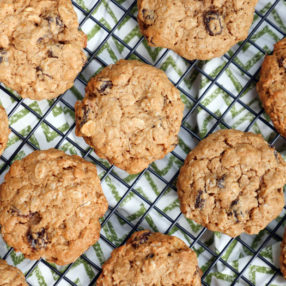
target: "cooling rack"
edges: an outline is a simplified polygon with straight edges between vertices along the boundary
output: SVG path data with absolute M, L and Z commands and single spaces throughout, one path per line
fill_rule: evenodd
M 101 271 L 101 265 L 108 257 L 113 249 L 123 244 L 134 231 L 146 228 L 180 237 L 197 253 L 200 266 L 203 270 L 202 285 L 286 285 L 281 275 L 278 262 L 279 246 L 286 222 L 286 213 L 285 208 L 280 216 L 256 236 L 243 235 L 233 239 L 219 233 L 213 233 L 191 221 L 184 218 L 180 211 L 175 187 L 179 169 L 189 151 L 202 139 L 218 129 L 225 128 L 233 128 L 261 133 L 269 143 L 283 153 L 286 148 L 285 139 L 276 132 L 271 122 L 261 107 L 255 89 L 261 63 L 265 54 L 271 52 L 274 43 L 286 35 L 286 1 L 280 0 L 273 1 L 261 0 L 256 9 L 254 22 L 247 39 L 234 47 L 220 59 L 207 62 L 195 61 L 186 61 L 171 51 L 149 47 L 139 31 L 136 19 L 137 8 L 135 0 L 78 0 L 72 1 L 79 20 L 81 29 L 88 35 L 88 45 L 85 50 L 88 60 L 82 72 L 77 78 L 73 88 L 54 100 L 37 102 L 21 98 L 10 89 L 0 85 L 1 102 L 8 112 L 11 132 L 7 149 L 1 157 L 0 165 L 1 181 L 14 160 L 20 159 L 36 149 L 59 148 L 70 154 L 77 154 L 96 164 L 105 194 L 109 202 L 109 210 L 101 222 L 102 228 L 100 240 L 76 261 L 68 266 L 62 267 L 47 262 L 43 259 L 32 261 L 25 259 L 20 253 L 16 253 L 0 239 L 0 256 L 20 268 L 24 272 L 29 285 L 94 285 Z M 131 176 L 102 160 L 82 140 L 74 135 L 74 102 L 84 97 L 84 89 L 90 77 L 109 64 L 121 58 L 136 59 L 163 69 L 181 93 L 182 99 L 186 106 L 177 148 L 164 159 L 154 163 L 140 174 Z

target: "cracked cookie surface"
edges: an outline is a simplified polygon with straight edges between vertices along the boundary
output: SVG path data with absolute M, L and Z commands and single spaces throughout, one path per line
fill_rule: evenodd
M 162 286 L 197 286 L 201 285 L 201 271 L 198 266 L 196 254 L 179 238 L 159 233 L 152 233 L 147 230 L 134 233 L 125 245 L 118 248 L 113 251 L 109 260 L 104 263 L 102 267 L 102 272 L 96 284 L 98 286 L 111 286 L 122 285 L 126 286 L 137 285 L 147 286 L 151 285 Z
M 81 71 L 86 59 L 82 49 L 86 46 L 86 37 L 83 32 L 78 30 L 78 26 L 77 17 L 69 0 L 22 0 L 16 1 L 4 0 L 0 2 L 0 81 L 20 94 L 22 98 L 27 98 L 39 100 L 46 99 L 52 99 L 63 93 L 72 86 L 76 75 Z
M 4 260 L 0 259 L 0 286 L 25 286 L 29 285 L 27 284 L 23 273 L 17 268 L 7 264 L 8 263 Z
M 97 175 L 96 166 L 77 156 L 70 156 L 59 150 L 51 149 L 44 151 L 35 151 L 23 159 L 13 163 L 0 189 L 0 218 L 1 232 L 5 241 L 17 251 L 21 251 L 28 259 L 38 259 L 42 257 L 59 265 L 64 265 L 72 262 L 99 239 L 100 227 L 99 218 L 103 216 L 107 209 L 107 202 L 102 191 L 100 181 Z
M 8 118 L 5 110 L 1 105 L 0 108 L 0 135 L 1 133 L 0 140 L 0 155 L 3 153 L 6 147 L 8 140 L 8 139 L 10 132 Z
M 105 158 L 118 167 L 130 173 L 138 173 L 144 169 L 152 162 L 161 158 L 174 149 L 178 141 L 178 135 L 183 115 L 184 105 L 181 100 L 179 92 L 168 79 L 164 72 L 158 69 L 135 60 L 121 60 L 114 65 L 109 66 L 104 69 L 95 77 L 90 80 L 87 86 L 85 98 L 81 102 L 77 102 L 75 107 L 76 121 L 76 135 L 84 138 L 87 143 L 94 148 L 98 156 Z
M 254 10 L 257 0 L 179 0 L 175 1 L 171 0 L 138 0 L 138 20 L 141 31 L 148 41 L 149 45 L 171 49 L 183 57 L 190 60 L 196 59 L 205 60 L 221 56 L 238 42 L 246 38 L 253 19 Z
M 257 85 L 257 91 L 265 109 L 266 113 L 268 113 L 274 125 L 277 130 L 282 136 L 286 137 L 286 70 L 286 37 L 275 45 L 273 54 L 266 56 L 261 69 L 260 75 L 260 79 Z
M 180 172 L 177 185 L 181 208 L 186 217 L 195 221 L 213 231 L 218 231 L 234 237 L 244 232 L 255 235 L 280 214 L 284 205 L 283 187 L 286 182 L 286 164 L 280 154 L 268 145 L 260 135 L 233 130 L 221 130 L 202 140 L 194 150 L 189 153 Z

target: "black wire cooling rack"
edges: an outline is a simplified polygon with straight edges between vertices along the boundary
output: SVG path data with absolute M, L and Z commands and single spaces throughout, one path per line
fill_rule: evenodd
M 276 232 L 286 219 L 286 214 L 273 229 L 268 229 L 268 236 L 258 248 L 254 249 L 239 237 L 230 240 L 218 254 L 201 239 L 206 231 L 205 227 L 195 236 L 179 223 L 181 213 L 174 219 L 158 208 L 156 204 L 164 194 L 168 188 L 174 189 L 174 183 L 178 175 L 178 172 L 169 180 L 161 176 L 152 168 L 145 169 L 130 185 L 113 172 L 114 166 L 107 167 L 100 161 L 91 156 L 92 149 L 85 150 L 76 142 L 71 139 L 69 135 L 75 127 L 75 122 L 71 125 L 68 131 L 64 133 L 46 119 L 55 106 L 59 103 L 74 111 L 74 107 L 65 100 L 63 94 L 51 103 L 45 114 L 41 116 L 30 107 L 27 103 L 0 85 L 0 88 L 17 102 L 9 113 L 10 118 L 21 105 L 38 119 L 37 123 L 28 134 L 24 136 L 11 127 L 12 132 L 22 140 L 9 159 L 1 158 L 5 163 L 0 170 L 1 174 L 7 169 L 25 144 L 36 150 L 37 148 L 30 139 L 42 122 L 58 134 L 61 138 L 54 147 L 58 148 L 65 140 L 82 152 L 83 157 L 93 161 L 105 171 L 102 182 L 110 175 L 126 188 L 125 193 L 114 207 L 109 207 L 109 212 L 101 223 L 103 227 L 111 218 L 115 214 L 130 226 L 130 232 L 123 243 L 127 240 L 134 231 L 138 230 L 139 226 L 153 208 L 171 224 L 165 233 L 176 227 L 192 240 L 191 247 L 197 244 L 209 253 L 213 258 L 202 277 L 202 285 L 209 285 L 205 279 L 215 265 L 219 262 L 231 270 L 236 276 L 231 285 L 235 285 L 239 281 L 246 285 L 255 285 L 249 279 L 244 276 L 245 270 L 250 266 L 254 259 L 259 258 L 273 270 L 273 277 L 264 285 L 270 285 L 277 275 L 281 274 L 280 270 L 268 260 L 259 253 L 273 237 L 278 241 L 282 239 Z M 266 13 L 255 12 L 258 17 L 257 23 L 246 39 L 231 56 L 225 55 L 224 57 L 227 61 L 225 65 L 214 78 L 202 69 L 199 61 L 192 61 L 181 77 L 174 84 L 193 104 L 183 120 L 182 129 L 198 141 L 202 139 L 195 131 L 188 129 L 184 123 L 199 107 L 214 118 L 216 122 L 206 135 L 210 134 L 220 125 L 230 128 L 223 118 L 235 103 L 239 103 L 254 117 L 244 131 L 248 131 L 258 119 L 276 133 L 270 143 L 273 147 L 279 140 L 285 144 L 285 139 L 278 134 L 263 115 L 263 110 L 257 112 L 242 101 L 240 97 L 250 85 L 257 82 L 258 71 L 253 76 L 234 60 L 246 44 L 252 45 L 262 53 L 266 54 L 265 50 L 255 43 L 251 38 L 263 23 L 266 23 L 285 37 L 285 33 L 268 17 L 281 0 L 272 1 Z M 103 0 L 95 1 L 93 6 L 88 12 L 75 2 L 72 3 L 84 16 L 80 23 L 81 28 L 89 19 L 95 23 L 107 33 L 94 51 L 86 50 L 89 56 L 85 68 L 95 59 L 103 66 L 108 65 L 102 58 L 97 56 L 98 52 L 111 37 L 115 39 L 128 50 L 127 59 L 134 55 L 148 64 L 152 64 L 136 50 L 143 40 L 142 36 L 133 47 L 123 41 L 115 32 L 126 16 L 132 18 L 136 21 L 133 11 L 136 6 L 136 1 L 130 1 L 130 8 L 125 8 L 120 1 L 108 0 L 122 11 L 122 15 L 117 23 L 110 29 L 103 24 L 93 16 L 93 13 Z M 134 225 L 118 211 L 120 205 L 131 191 L 135 194 L 149 206 L 146 211 Z M 220 116 L 209 110 L 201 101 L 214 84 L 234 100 Z M 243 73 L 247 75 L 249 79 L 247 83 L 236 96 L 226 89 L 218 80 L 223 73 L 231 64 Z M 134 189 L 136 185 L 147 170 L 166 185 L 153 202 L 151 202 Z M 224 252 L 235 239 L 246 248 L 252 256 L 240 272 L 222 258 Z M 211 82 L 198 100 L 179 85 L 185 77 L 195 71 L 201 74 Z M 26 278 L 33 272 L 39 263 L 43 263 L 58 275 L 58 280 L 52 285 L 59 285 L 63 280 L 68 285 L 77 285 L 66 275 L 74 264 L 70 265 L 62 272 L 41 258 L 34 263 L 26 274 Z M 98 273 L 89 285 L 94 285 L 101 271 L 101 267 L 92 261 L 86 256 L 80 256 Z M 166 49 L 153 65 L 158 67 L 168 52 Z M 102 234 L 101 239 L 112 248 L 117 247 Z M 77 80 L 86 86 L 87 82 L 79 75 Z M 184 161 L 175 151 L 171 153 L 180 161 Z M 12 251 L 11 247 L 4 256 L 5 260 Z

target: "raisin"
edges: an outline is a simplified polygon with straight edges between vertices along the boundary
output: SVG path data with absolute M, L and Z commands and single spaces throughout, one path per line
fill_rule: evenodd
M 203 198 L 201 197 L 203 193 L 203 192 L 204 191 L 200 190 L 199 189 L 198 194 L 196 198 L 195 204 L 195 208 L 199 208 L 202 209 L 204 207 L 205 199 L 201 199 Z
M 284 62 L 283 64 L 284 60 L 284 57 L 282 57 L 278 59 L 278 64 L 280 68 L 283 68 L 284 66 Z
M 87 105 L 84 105 L 83 108 L 83 115 L 80 123 L 81 127 L 88 121 L 89 113 L 90 113 L 89 109 Z
M 146 257 L 146 259 L 150 259 L 154 257 L 154 254 L 152 252 L 150 255 L 149 253 Z
M 42 68 L 39 66 L 36 67 L 36 72 L 42 72 Z
M 144 25 L 148 26 L 146 27 L 144 28 L 146 28 L 151 25 L 154 23 L 155 19 L 155 14 L 154 10 L 147 9 L 144 9 L 143 8 L 142 13 L 144 20 Z
M 238 217 L 238 213 L 235 209 L 233 212 L 236 219 L 236 222 L 240 222 L 239 218 Z
M 50 16 L 48 16 L 44 18 L 47 22 L 48 20 L 48 23 L 53 23 L 54 22 L 54 18 Z
M 147 242 L 149 238 L 152 233 L 149 231 L 143 233 L 138 237 L 137 237 L 133 240 L 132 245 L 135 249 L 139 247 L 140 245 L 145 243 Z
M 25 218 L 29 220 L 29 223 L 34 225 L 38 224 L 41 220 L 42 219 L 41 215 L 37 212 L 33 212 L 29 211 L 29 214 L 22 214 L 20 210 L 13 206 L 12 206 L 8 212 L 14 216 L 17 216 L 21 218 Z
M 34 233 L 30 230 L 27 233 L 27 238 L 29 243 L 32 247 L 34 249 L 38 249 L 45 248 L 49 242 L 48 237 L 48 236 L 45 229 L 43 227 L 42 230 L 38 232 Z
M 105 91 L 112 88 L 113 86 L 112 81 L 108 80 L 99 79 L 100 83 L 101 82 L 103 83 L 101 84 L 99 89 L 98 90 L 99 93 L 104 94 L 105 94 Z
M 236 222 L 240 222 L 239 217 L 238 219 L 238 214 L 237 210 L 234 210 L 227 212 L 227 215 L 230 216 L 234 216 L 236 220 Z M 240 211 L 241 215 L 243 215 L 242 212 L 241 213 Z
M 56 25 L 62 28 L 64 27 L 64 25 L 62 21 L 59 16 L 56 16 Z
M 54 55 L 52 50 L 48 50 L 48 57 L 51 58 L 58 58 L 58 57 Z
M 49 15 L 42 18 L 47 21 L 49 25 L 50 28 L 56 26 L 59 31 L 62 31 L 64 28 L 64 24 L 60 17 L 60 16 L 53 15 Z
M 44 38 L 42 37 L 40 37 L 37 41 L 38 44 L 42 42 L 43 42 Z
M 210 36 L 214 36 L 219 35 L 221 34 L 223 30 L 223 26 L 221 20 L 221 16 L 219 12 L 214 10 L 213 10 L 206 12 L 204 15 L 204 22 L 206 29 L 208 32 Z
M 231 206 L 232 207 L 238 204 L 239 200 L 240 199 L 234 199 L 236 200 L 232 201 Z
M 224 175 L 218 179 L 217 182 L 217 186 L 221 189 L 225 188 L 225 177 L 227 176 Z
M 36 72 L 40 74 L 41 75 L 45 76 L 51 79 L 53 79 L 53 77 L 48 74 L 43 72 L 42 68 L 39 66 L 36 67 Z

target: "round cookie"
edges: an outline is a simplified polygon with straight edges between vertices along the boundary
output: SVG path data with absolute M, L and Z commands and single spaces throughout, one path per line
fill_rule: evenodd
M 7 264 L 8 263 L 4 260 L 0 259 L 0 286 L 26 286 L 28 285 L 22 272 L 17 268 Z
M 184 106 L 180 98 L 180 93 L 168 79 L 164 72 L 156 68 L 134 60 L 121 60 L 114 65 L 109 66 L 104 69 L 95 77 L 90 80 L 86 89 L 86 95 L 82 102 L 77 102 L 75 106 L 76 122 L 76 135 L 84 138 L 87 144 L 93 147 L 98 156 L 105 158 L 115 165 L 131 174 L 139 173 L 155 160 L 161 159 L 168 153 L 174 149 L 178 141 L 177 135 L 180 129 Z
M 283 187 L 286 182 L 286 164 L 280 154 L 268 145 L 260 135 L 233 130 L 221 130 L 209 136 L 199 143 L 195 149 L 189 153 L 179 175 L 177 186 L 182 211 L 187 218 L 191 219 L 213 231 L 218 231 L 234 237 L 244 232 L 255 235 L 280 214 L 284 205 Z
M 196 254 L 179 238 L 159 233 L 155 233 L 145 230 L 133 234 L 126 244 L 114 250 L 111 255 L 108 261 L 103 264 L 102 268 L 102 272 L 96 283 L 97 286 L 130 285 L 138 285 L 145 286 L 149 285 L 166 286 L 176 285 L 185 286 L 197 286 L 201 285 L 201 271 L 198 266 Z
M 13 163 L 0 189 L 0 218 L 1 232 L 5 241 L 17 251 L 21 251 L 28 259 L 38 259 L 43 256 L 47 261 L 60 265 L 64 265 L 72 262 L 99 239 L 100 227 L 99 218 L 103 216 L 107 209 L 107 202 L 104 196 L 97 173 L 96 166 L 84 160 L 78 156 L 70 156 L 59 150 L 52 149 L 43 151 L 35 151 L 23 159 Z
M 286 97 L 286 37 L 275 45 L 273 54 L 266 56 L 261 69 L 259 82 L 257 84 L 257 91 L 265 109 L 265 110 L 269 115 L 274 125 L 277 130 L 282 136 L 286 137 L 286 111 L 285 107 Z
M 10 132 L 8 118 L 5 110 L 1 105 L 0 108 L 0 135 L 1 133 L 0 140 L 0 155 L 3 153 L 6 147 L 8 140 L 8 139 Z
M 17 1 L 3 0 L 0 3 L 0 81 L 20 94 L 22 98 L 27 98 L 39 100 L 46 99 L 52 99 L 63 93 L 72 86 L 75 78 L 82 68 L 86 59 L 82 49 L 86 46 L 86 35 L 78 29 L 77 17 L 70 0 L 21 0 Z
M 137 0 L 138 6 L 138 20 L 141 31 L 146 38 L 149 45 L 171 49 L 183 57 L 190 60 L 198 59 L 205 60 L 221 56 L 238 42 L 246 38 L 253 19 L 254 10 L 257 0 L 236 0 L 232 1 L 224 0 L 175 0 Z

